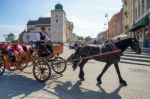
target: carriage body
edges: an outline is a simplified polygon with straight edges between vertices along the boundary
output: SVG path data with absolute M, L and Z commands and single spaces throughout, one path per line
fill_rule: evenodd
M 53 44 L 52 48 L 53 50 L 53 54 L 55 55 L 64 53 L 63 52 L 63 45 L 61 44 Z
M 5 72 L 5 68 L 6 69 L 10 71 L 12 71 L 16 70 L 16 67 L 19 67 L 20 70 L 22 70 L 27 67 L 29 63 L 33 63 L 33 74 L 36 79 L 43 82 L 44 81 L 48 80 L 49 76 L 50 78 L 51 68 L 57 73 L 61 73 L 64 72 L 66 68 L 66 64 L 64 64 L 64 61 L 65 62 L 63 58 L 59 57 L 58 56 L 58 55 L 63 53 L 63 45 L 61 44 L 53 44 L 52 49 L 53 50 L 53 54 L 49 54 L 48 56 L 44 57 L 40 57 L 38 54 L 38 53 L 40 49 L 38 48 L 31 47 L 23 53 L 20 53 L 19 56 L 19 61 L 15 61 L 15 63 L 12 58 L 12 57 L 9 56 L 7 51 L 5 49 L 5 53 L 3 48 L 3 53 L 1 50 L 0 59 L 0 76 Z M 41 63 L 42 60 L 42 64 L 47 64 L 47 69 L 49 73 L 48 74 L 47 78 L 43 79 L 39 79 L 35 73 L 35 69 L 40 67 L 39 66 L 40 64 L 37 64 L 40 62 Z M 56 63 L 61 60 L 62 62 L 63 60 L 63 62 L 64 69 L 60 71 L 57 70 L 57 66 L 60 64 L 53 64 Z M 45 69 L 41 69 L 42 71 Z M 48 63 L 49 61 L 50 63 L 50 64 Z M 40 70 L 39 72 L 41 72 Z

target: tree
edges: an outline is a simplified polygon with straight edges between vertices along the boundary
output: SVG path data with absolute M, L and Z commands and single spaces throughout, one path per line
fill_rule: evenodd
M 5 40 L 13 43 L 17 40 L 15 40 L 15 35 L 12 33 L 10 33 L 10 35 L 9 33 L 5 39 Z
M 77 39 L 80 40 L 84 40 L 84 37 L 81 36 L 77 36 Z
M 85 36 L 85 41 L 91 41 L 93 39 L 89 36 L 87 36 L 86 38 Z

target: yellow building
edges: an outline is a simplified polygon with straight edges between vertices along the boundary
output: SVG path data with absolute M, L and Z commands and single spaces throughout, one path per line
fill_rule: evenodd
M 130 28 L 131 29 L 132 28 L 133 20 L 133 0 L 122 0 L 123 2 L 123 32 L 128 34 L 128 36 L 132 37 L 132 33 L 130 32 L 128 32 Z
M 127 32 L 131 35 L 129 36 L 136 37 L 140 42 L 141 46 L 146 47 L 150 47 L 150 0 L 121 0 L 123 1 L 124 17 L 123 23 L 124 23 L 125 32 Z

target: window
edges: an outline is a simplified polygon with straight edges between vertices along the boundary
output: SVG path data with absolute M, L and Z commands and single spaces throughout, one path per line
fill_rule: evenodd
M 144 2 L 145 4 L 144 0 L 142 0 L 142 8 L 141 6 L 142 10 L 142 15 L 145 11 L 145 7 L 143 6 L 145 5 Z
M 147 0 L 147 9 L 150 9 L 150 0 Z
M 56 23 L 58 23 L 58 19 L 56 19 Z
M 140 9 L 140 3 L 138 6 L 138 17 L 140 17 L 140 11 L 141 7 Z
M 140 38 L 142 38 L 142 34 L 140 34 Z
M 138 15 L 137 14 L 137 9 L 135 9 L 135 20 L 136 20 Z
M 127 18 L 128 16 L 128 14 L 126 10 L 124 13 L 124 14 Z
M 124 0 L 124 3 L 127 7 L 127 0 Z

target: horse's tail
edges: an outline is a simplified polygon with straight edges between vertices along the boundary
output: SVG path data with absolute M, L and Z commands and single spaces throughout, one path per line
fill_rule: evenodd
M 80 47 L 79 47 L 74 54 L 71 55 L 68 59 L 68 61 L 72 62 L 73 66 L 72 64 L 72 67 L 74 71 L 78 66 L 78 65 L 80 62 L 80 57 L 79 50 L 80 52 Z

